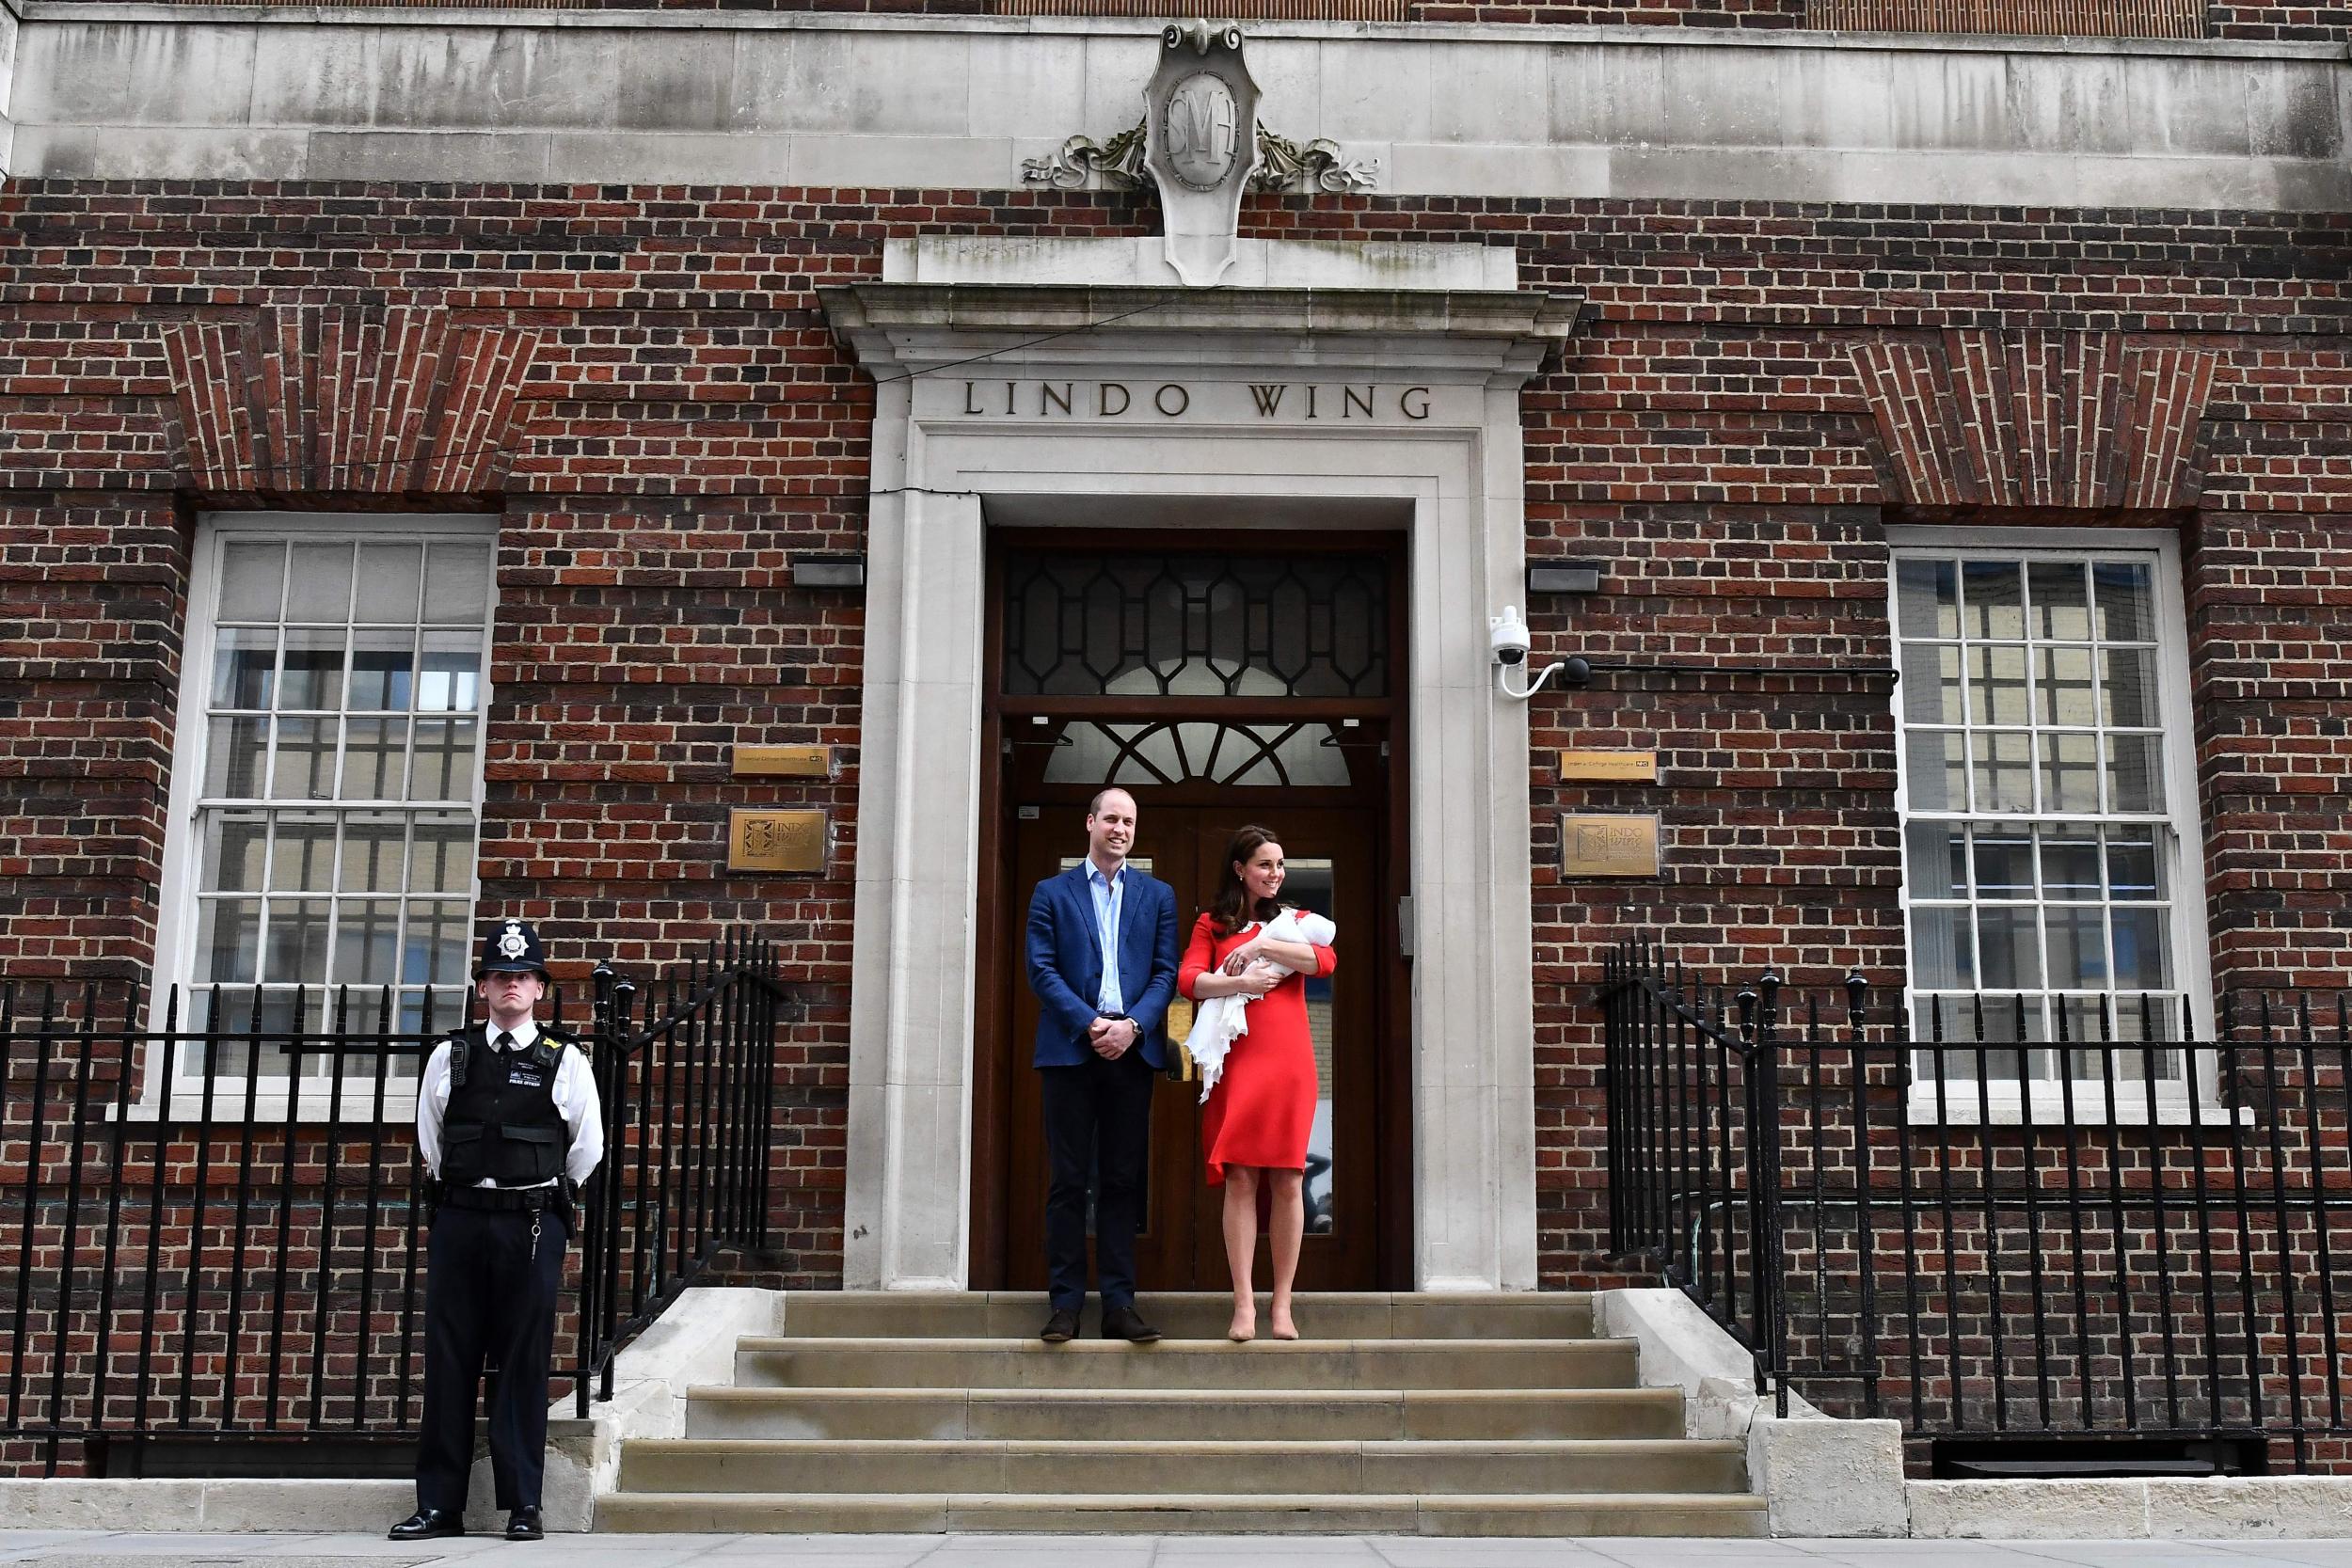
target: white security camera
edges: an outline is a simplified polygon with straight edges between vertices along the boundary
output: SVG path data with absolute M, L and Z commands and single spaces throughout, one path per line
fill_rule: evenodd
M 1505 606 L 1501 615 L 1490 618 L 1490 652 L 1495 664 L 1514 668 L 1526 662 L 1531 647 L 1530 634 L 1516 606 Z
M 1530 677 L 1526 670 L 1532 648 L 1531 635 L 1516 606 L 1505 605 L 1502 613 L 1489 619 L 1490 636 L 1489 644 L 1497 692 L 1506 697 L 1522 701 L 1534 696 L 1554 674 L 1564 675 L 1568 686 L 1583 687 L 1593 672 L 1590 662 L 1581 655 L 1552 663 Z M 1515 690 L 1509 676 L 1515 668 L 1522 671 L 1522 684 Z

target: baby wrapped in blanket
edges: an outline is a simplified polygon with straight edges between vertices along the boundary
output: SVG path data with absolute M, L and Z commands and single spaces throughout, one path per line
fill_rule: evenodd
M 1257 999 L 1243 992 L 1215 997 L 1200 1004 L 1184 1047 L 1199 1069 L 1201 1083 L 1200 1101 L 1204 1104 L 1222 1074 L 1224 1063 L 1233 1041 L 1248 1032 L 1247 1006 Z M 1335 942 L 1337 927 L 1330 919 L 1311 911 L 1288 908 L 1264 926 L 1262 935 L 1272 940 L 1329 946 Z

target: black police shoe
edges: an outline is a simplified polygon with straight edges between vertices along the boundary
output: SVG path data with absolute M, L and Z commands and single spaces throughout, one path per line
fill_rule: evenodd
M 507 1541 L 535 1541 L 545 1538 L 540 1508 L 534 1506 L 515 1509 L 511 1512 L 504 1533 Z
M 421 1509 L 417 1513 L 390 1528 L 387 1539 L 403 1542 L 460 1537 L 466 1534 L 461 1516 L 457 1513 L 437 1509 Z

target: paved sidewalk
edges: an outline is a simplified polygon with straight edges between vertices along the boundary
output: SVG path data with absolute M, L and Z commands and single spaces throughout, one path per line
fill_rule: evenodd
M 571 1535 L 516 1546 L 487 1536 L 409 1546 L 365 1535 L 245 1535 L 0 1530 L 0 1563 L 56 1563 L 67 1568 L 218 1568 L 237 1563 L 276 1568 L 749 1568 L 756 1563 L 812 1568 L 1028 1568 L 1046 1559 L 1100 1568 L 2352 1568 L 2352 1542 L 2067 1542 L 1634 1540 L 1554 1541 L 1352 1537 Z

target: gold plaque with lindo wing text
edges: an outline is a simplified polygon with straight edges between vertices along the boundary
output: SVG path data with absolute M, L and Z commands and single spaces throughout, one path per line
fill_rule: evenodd
M 730 871 L 820 872 L 824 869 L 829 836 L 827 814 L 817 810 L 771 810 L 737 808 L 730 813 L 729 863 Z
M 1564 815 L 1561 819 L 1562 851 L 1561 872 L 1566 878 L 1655 878 L 1661 870 L 1659 818 L 1654 815 Z

